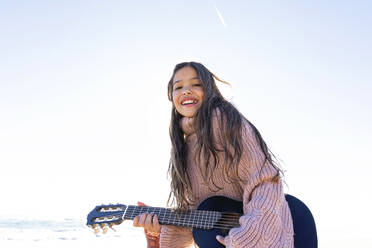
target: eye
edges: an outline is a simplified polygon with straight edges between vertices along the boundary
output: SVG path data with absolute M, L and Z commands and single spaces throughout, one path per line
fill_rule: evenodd
M 178 90 L 182 88 L 181 86 L 178 86 L 173 89 L 174 90 Z
M 201 86 L 201 84 L 199 83 L 197 83 L 192 86 L 202 87 Z

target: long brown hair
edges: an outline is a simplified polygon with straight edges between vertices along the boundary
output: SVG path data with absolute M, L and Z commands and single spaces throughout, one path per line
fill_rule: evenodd
M 242 137 L 242 130 L 243 122 L 247 122 L 253 130 L 259 143 L 261 149 L 265 157 L 274 167 L 278 171 L 277 176 L 272 180 L 279 180 L 282 172 L 273 159 L 276 157 L 272 155 L 261 135 L 254 125 L 247 120 L 233 105 L 224 98 L 216 86 L 215 79 L 224 83 L 228 83 L 221 80 L 208 70 L 204 65 L 194 62 L 183 62 L 175 66 L 172 76 L 168 84 L 168 98 L 172 103 L 170 130 L 171 145 L 171 156 L 168 171 L 171 181 L 171 191 L 168 200 L 168 205 L 174 205 L 178 209 L 187 209 L 189 205 L 194 203 L 193 194 L 189 176 L 187 172 L 187 166 L 186 161 L 188 152 L 184 134 L 180 126 L 180 121 L 183 116 L 178 113 L 175 108 L 172 97 L 173 85 L 173 79 L 176 72 L 182 68 L 189 67 L 195 69 L 204 91 L 204 97 L 201 105 L 194 117 L 194 122 L 196 133 L 198 138 L 195 157 L 203 178 L 204 182 L 212 182 L 216 189 L 221 189 L 213 180 L 213 173 L 219 163 L 218 152 L 223 152 L 224 156 L 224 171 L 227 176 L 223 179 L 233 182 L 237 180 L 241 180 L 238 173 L 238 167 L 243 152 Z M 214 142 L 212 115 L 219 111 L 219 132 L 222 150 L 217 148 Z

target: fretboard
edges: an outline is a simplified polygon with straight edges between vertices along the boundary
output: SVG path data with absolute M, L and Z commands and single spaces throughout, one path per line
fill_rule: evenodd
M 129 220 L 133 220 L 137 216 L 143 213 L 153 213 L 157 215 L 160 224 L 180 226 L 187 227 L 205 229 L 212 229 L 217 222 L 221 217 L 221 213 L 214 211 L 192 210 L 189 211 L 177 212 L 171 209 L 165 208 L 149 207 L 137 206 L 129 205 L 127 209 L 123 218 Z

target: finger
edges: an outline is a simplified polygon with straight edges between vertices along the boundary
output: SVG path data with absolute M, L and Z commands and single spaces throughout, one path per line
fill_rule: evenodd
M 152 228 L 153 221 L 153 217 L 154 213 L 149 213 L 151 214 L 147 215 L 145 222 L 145 227 Z
M 158 217 L 155 215 L 153 218 L 153 223 L 154 229 L 158 232 L 162 231 L 161 230 L 161 227 L 163 227 L 159 224 Z
M 139 223 L 138 221 L 139 226 L 144 226 L 145 221 L 147 217 L 147 214 L 145 213 L 141 214 L 140 216 Z
M 116 224 L 113 223 L 110 223 L 109 226 L 109 228 L 115 232 L 117 231 L 112 227 Z
M 93 224 L 92 229 L 93 229 L 93 233 L 96 234 L 98 234 L 100 230 L 98 226 L 98 224 Z
M 101 224 L 100 226 L 102 230 L 102 233 L 105 234 L 107 233 L 108 229 L 107 224 Z
M 104 233 L 105 235 L 108 231 L 108 227 L 106 226 L 102 228 L 103 235 Z
M 138 227 L 139 227 L 139 223 L 138 225 L 139 220 L 139 216 L 136 216 L 133 221 L 133 226 Z
M 99 228 L 95 228 L 94 230 L 93 228 L 94 232 L 95 235 L 99 233 L 100 231 L 100 229 Z
M 146 206 L 146 204 L 139 201 L 137 203 L 138 206 Z
M 216 236 L 217 241 L 224 245 L 225 245 L 225 238 L 219 235 Z

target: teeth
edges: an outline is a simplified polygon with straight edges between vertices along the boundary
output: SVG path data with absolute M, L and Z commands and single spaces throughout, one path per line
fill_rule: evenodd
M 196 103 L 196 101 L 194 100 L 186 100 L 181 103 L 183 104 L 189 104 Z

